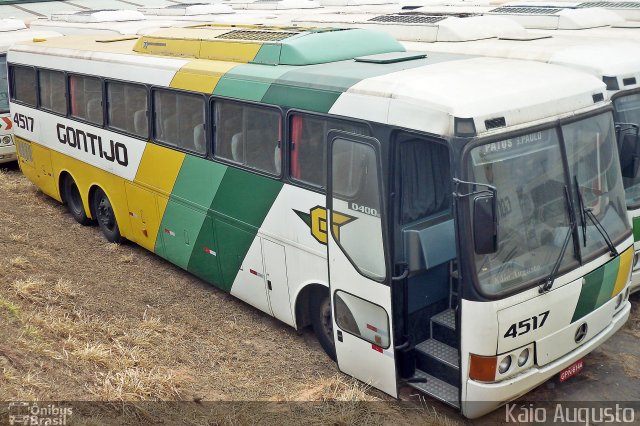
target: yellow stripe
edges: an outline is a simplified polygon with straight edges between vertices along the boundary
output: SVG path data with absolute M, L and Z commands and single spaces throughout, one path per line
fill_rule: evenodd
M 210 59 L 222 61 L 227 61 L 245 63 L 253 60 L 262 46 L 261 43 L 240 42 L 218 41 L 202 41 L 199 58 L 206 59 Z
M 212 93 L 219 80 L 227 72 L 240 64 L 229 62 L 214 62 L 207 60 L 196 59 L 183 66 L 176 74 L 172 80 L 170 86 L 175 88 L 206 93 Z
M 138 183 L 155 189 L 163 195 L 169 196 L 172 190 L 185 157 L 183 153 L 153 144 L 147 143 L 134 181 Z M 160 216 L 164 215 L 164 209 L 159 210 Z
M 631 268 L 633 256 L 633 251 L 632 247 L 623 252 L 620 256 L 620 264 L 615 284 L 611 297 L 614 297 L 621 292 L 627 283 L 629 276 L 629 272 Z

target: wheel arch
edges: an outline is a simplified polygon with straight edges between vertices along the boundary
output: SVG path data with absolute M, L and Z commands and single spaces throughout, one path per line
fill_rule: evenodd
M 329 286 L 325 283 L 314 282 L 303 285 L 296 296 L 294 309 L 295 315 L 296 328 L 301 329 L 311 325 L 311 319 L 310 315 L 311 311 L 311 301 L 320 293 L 324 292 L 329 293 Z

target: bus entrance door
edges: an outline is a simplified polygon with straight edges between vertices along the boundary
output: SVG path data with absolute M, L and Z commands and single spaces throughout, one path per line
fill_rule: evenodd
M 331 293 L 333 330 L 337 361 L 340 370 L 369 384 L 397 398 L 396 369 L 392 334 L 391 297 L 382 223 L 381 183 L 379 144 L 375 139 L 331 131 L 329 135 L 330 146 L 329 189 L 327 193 L 327 205 L 330 212 L 330 220 L 327 224 L 330 289 Z

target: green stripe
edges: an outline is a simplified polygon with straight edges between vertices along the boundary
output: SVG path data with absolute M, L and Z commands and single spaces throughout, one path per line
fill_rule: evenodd
M 589 314 L 606 303 L 611 297 L 617 277 L 620 264 L 620 258 L 618 256 L 585 276 L 584 280 L 575 311 L 571 322 L 574 322 Z
M 286 66 L 269 66 L 249 64 L 246 64 L 235 67 L 223 75 L 217 84 L 213 92 L 214 95 L 223 96 L 252 101 L 260 101 L 269 88 L 272 83 L 294 67 Z
M 635 242 L 640 241 L 640 216 L 638 217 L 634 217 L 633 220 L 633 232 L 634 240 Z
M 208 239 L 213 240 L 213 234 L 211 224 L 207 222 L 207 210 L 213 199 L 227 168 L 226 166 L 208 161 L 197 157 L 187 155 L 178 175 L 162 219 L 156 244 L 156 252 L 161 253 L 158 249 L 158 245 L 162 244 L 164 248 L 163 256 L 182 268 L 189 269 L 189 265 L 192 254 L 197 247 L 198 239 L 202 233 L 203 228 L 208 228 Z M 164 230 L 170 231 L 173 235 Z

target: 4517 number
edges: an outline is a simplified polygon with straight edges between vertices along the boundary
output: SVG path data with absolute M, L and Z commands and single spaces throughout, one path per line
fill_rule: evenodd
M 510 337 L 514 338 L 518 336 L 523 335 L 531 331 L 542 327 L 546 321 L 550 311 L 545 311 L 545 312 L 518 322 L 511 325 L 508 329 L 504 336 L 504 338 Z
M 34 119 L 23 114 L 17 113 L 12 117 L 14 122 L 19 128 L 24 129 L 28 131 L 33 131 Z

